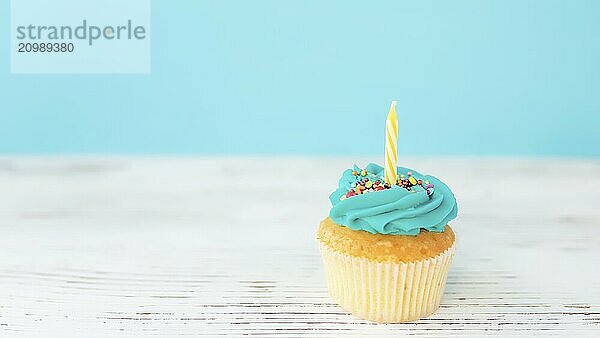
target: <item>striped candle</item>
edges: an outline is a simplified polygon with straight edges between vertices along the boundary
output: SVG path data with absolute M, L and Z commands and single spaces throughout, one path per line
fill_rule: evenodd
M 396 168 L 397 164 L 397 150 L 398 128 L 398 121 L 395 108 L 396 104 L 396 101 L 392 101 L 386 122 L 386 134 L 385 157 L 385 181 L 391 185 L 395 185 L 397 181 L 397 172 Z

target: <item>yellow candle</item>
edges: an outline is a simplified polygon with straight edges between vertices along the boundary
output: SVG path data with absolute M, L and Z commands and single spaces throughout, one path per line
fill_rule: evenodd
M 391 185 L 397 184 L 397 151 L 398 129 L 398 121 L 395 108 L 396 104 L 396 101 L 392 101 L 386 122 L 386 134 L 385 157 L 385 181 Z

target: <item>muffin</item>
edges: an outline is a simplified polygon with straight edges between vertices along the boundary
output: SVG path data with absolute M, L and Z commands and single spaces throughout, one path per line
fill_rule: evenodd
M 328 217 L 321 222 L 316 234 L 325 269 L 330 296 L 345 310 L 361 318 L 382 323 L 394 323 L 412 321 L 425 317 L 436 311 L 440 303 L 449 267 L 454 253 L 455 235 L 448 222 L 456 217 L 458 209 L 454 195 L 446 185 L 434 177 L 401 167 L 397 167 L 397 182 L 393 185 L 384 182 L 384 168 L 372 163 L 362 169 L 356 166 L 345 171 L 339 181 L 338 189 L 329 196 L 332 206 Z

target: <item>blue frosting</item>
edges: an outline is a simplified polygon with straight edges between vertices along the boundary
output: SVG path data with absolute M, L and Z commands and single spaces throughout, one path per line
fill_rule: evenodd
M 347 192 L 352 189 L 357 180 L 357 176 L 353 175 L 353 170 L 361 171 L 356 165 L 353 169 L 345 170 L 339 182 L 338 189 L 329 196 L 332 206 L 329 215 L 334 222 L 354 230 L 362 230 L 372 233 L 403 235 L 416 235 L 423 229 L 434 232 L 443 232 L 446 224 L 457 216 L 458 207 L 454 195 L 446 185 L 435 177 L 421 174 L 408 168 L 397 167 L 398 175 L 402 174 L 406 175 L 411 170 L 413 176 L 430 182 L 434 187 L 429 195 L 424 187 L 417 185 L 412 187 L 411 191 L 394 184 L 390 189 L 382 190 L 345 198 Z M 378 179 L 383 181 L 384 170 L 381 166 L 371 163 L 365 168 L 368 172 L 367 177 L 371 180 Z

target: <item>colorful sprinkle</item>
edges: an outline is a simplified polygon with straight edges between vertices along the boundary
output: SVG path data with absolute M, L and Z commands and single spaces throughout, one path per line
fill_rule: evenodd
M 356 182 L 350 183 L 350 190 L 344 195 L 340 197 L 340 200 L 344 200 L 350 197 L 372 192 L 376 192 L 392 188 L 392 185 L 384 181 L 382 177 L 378 177 L 376 174 L 370 173 L 365 169 L 360 169 L 359 167 L 355 166 L 352 172 L 356 179 Z M 434 192 L 434 185 L 420 178 L 414 176 L 413 172 L 410 171 L 403 174 L 398 173 L 399 175 L 395 185 L 412 193 L 422 193 L 424 192 L 431 198 Z

